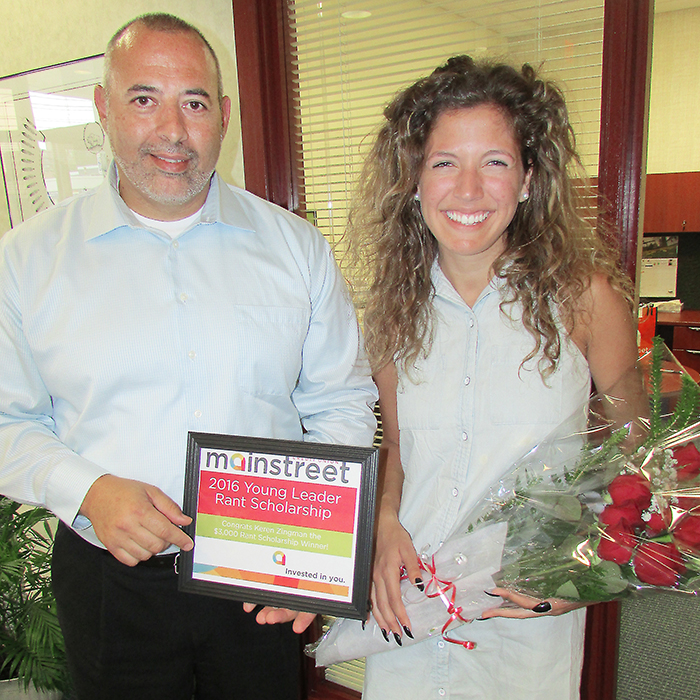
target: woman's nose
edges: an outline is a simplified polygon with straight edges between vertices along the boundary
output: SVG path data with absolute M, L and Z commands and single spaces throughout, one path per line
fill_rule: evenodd
M 460 197 L 467 199 L 473 199 L 481 197 L 483 193 L 483 187 L 481 177 L 477 168 L 466 167 L 460 169 L 455 185 L 455 194 Z

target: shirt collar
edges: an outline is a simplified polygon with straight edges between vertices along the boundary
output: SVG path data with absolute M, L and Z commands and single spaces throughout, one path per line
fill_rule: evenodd
M 88 224 L 85 229 L 85 240 L 91 240 L 121 227 L 145 228 L 136 218 L 121 197 L 118 191 L 116 164 L 112 163 L 105 181 L 96 189 L 94 205 Z M 255 228 L 235 192 L 224 183 L 218 174 L 214 173 L 210 183 L 210 188 L 202 211 L 201 224 L 219 223 L 240 229 L 254 232 Z
M 431 277 L 435 290 L 436 295 L 456 303 L 464 305 L 464 301 L 455 289 L 442 270 L 436 257 L 433 263 L 431 273 Z M 484 299 L 490 295 L 504 288 L 507 284 L 505 279 L 498 277 L 492 277 L 489 283 L 482 291 L 474 305 L 474 308 Z
M 243 198 L 237 194 L 236 189 L 228 186 L 216 172 L 211 181 L 209 193 L 202 212 L 202 223 L 219 223 L 255 233 L 255 227 L 242 204 Z

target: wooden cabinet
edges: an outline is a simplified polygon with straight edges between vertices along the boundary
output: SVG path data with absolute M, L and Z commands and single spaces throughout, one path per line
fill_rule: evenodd
M 677 233 L 687 231 L 700 232 L 700 172 L 647 174 L 646 182 L 644 225 L 643 229 L 645 234 Z
M 678 359 L 683 365 L 700 371 L 700 324 L 696 326 L 678 326 L 674 327 L 673 340 L 673 352 Z
M 677 313 L 657 313 L 657 326 L 672 327 L 671 350 L 681 364 L 686 367 L 700 372 L 700 311 L 688 311 Z

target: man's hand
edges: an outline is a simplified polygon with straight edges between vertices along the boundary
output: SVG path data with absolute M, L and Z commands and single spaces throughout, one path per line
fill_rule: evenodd
M 183 513 L 177 504 L 157 487 L 137 481 L 122 478 L 107 474 L 97 479 L 87 493 L 81 506 L 80 513 L 90 520 L 97 536 L 114 557 L 128 566 L 133 566 L 164 550 L 172 544 L 186 551 L 192 550 L 193 542 L 179 527 L 191 523 L 191 518 Z
M 261 625 L 268 624 L 278 624 L 293 621 L 292 629 L 295 633 L 299 634 L 306 630 L 316 616 L 314 613 L 302 612 L 268 606 L 261 609 L 256 616 L 256 622 Z M 244 612 L 250 613 L 255 609 L 256 605 L 251 603 L 243 603 Z

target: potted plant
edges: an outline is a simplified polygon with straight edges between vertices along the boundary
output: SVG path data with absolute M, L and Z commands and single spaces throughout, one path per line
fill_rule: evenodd
M 61 697 L 69 685 L 63 640 L 56 613 L 56 606 L 51 585 L 51 554 L 53 545 L 52 514 L 44 508 L 27 508 L 5 497 L 0 497 L 0 678 L 16 678 L 19 686 L 29 693 L 36 691 L 54 691 L 54 697 Z M 0 698 L 9 697 L 9 691 L 0 689 Z

